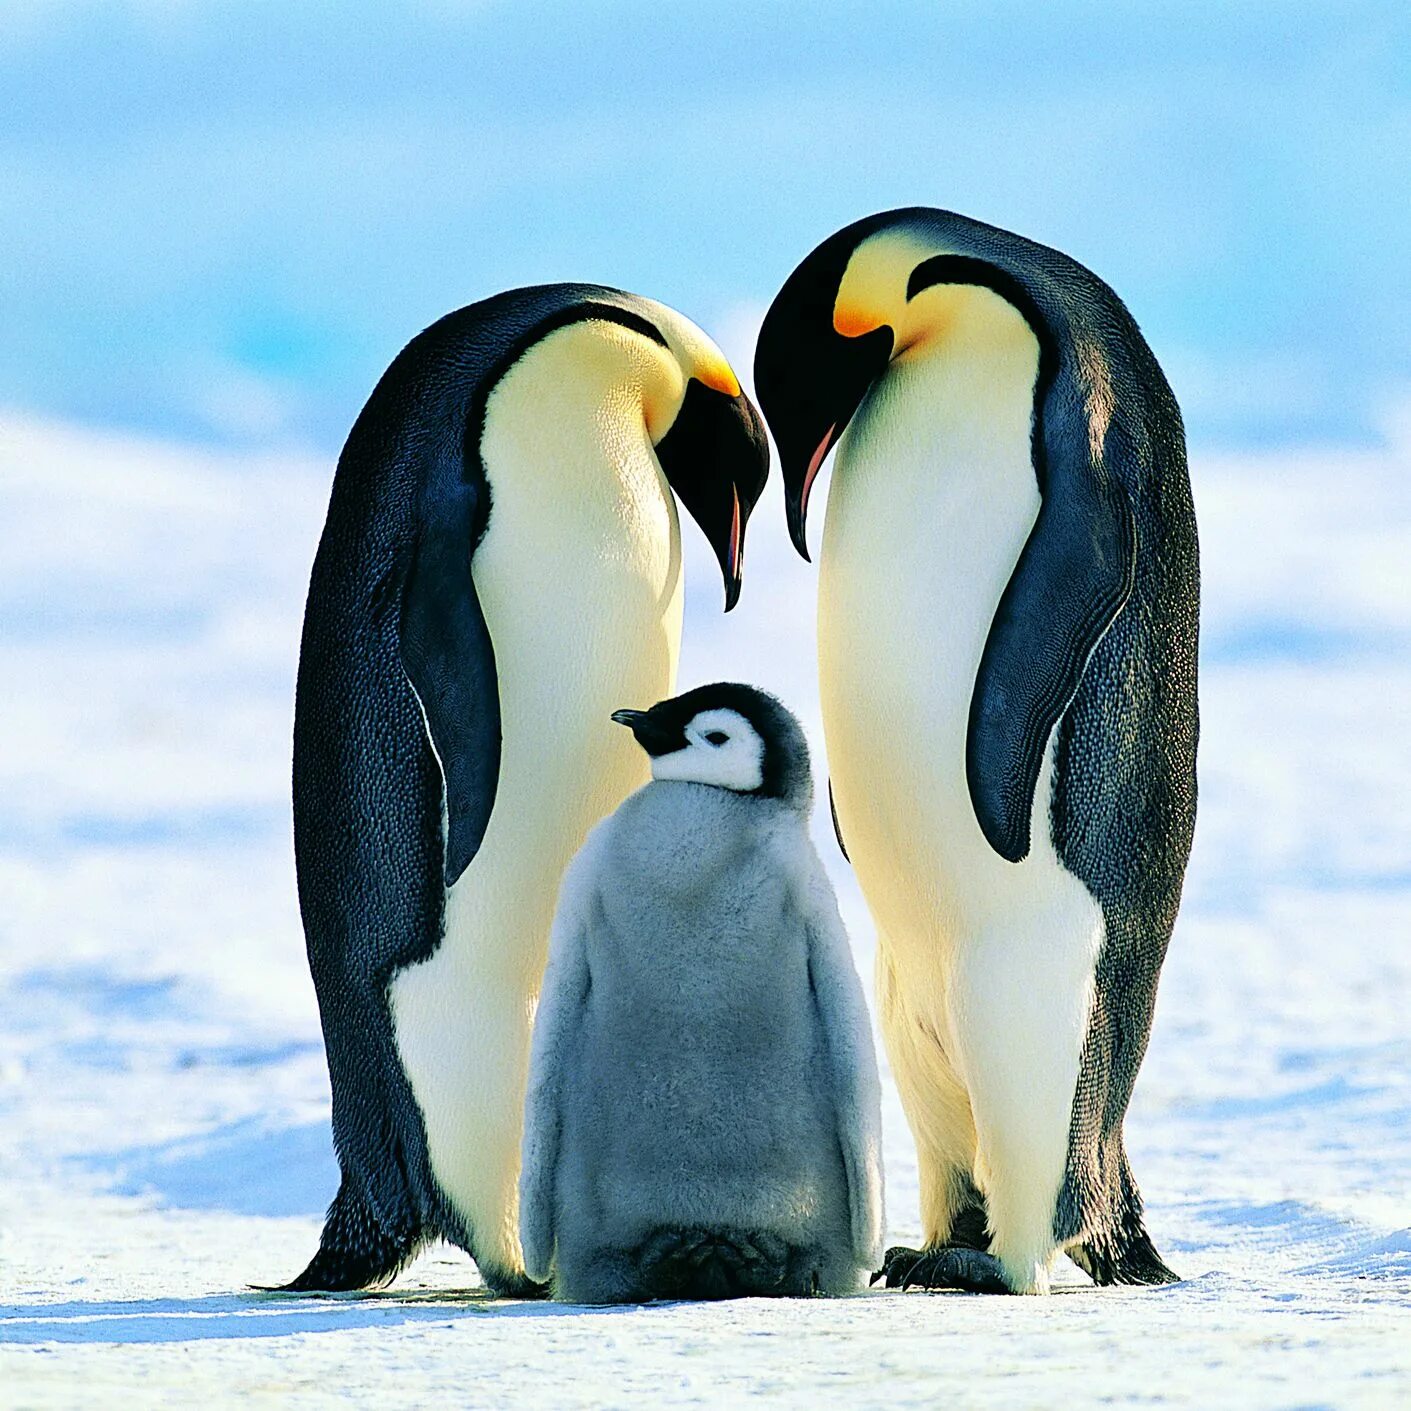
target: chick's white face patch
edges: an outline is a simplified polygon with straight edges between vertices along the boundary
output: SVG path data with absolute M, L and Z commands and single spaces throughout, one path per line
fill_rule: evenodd
M 759 788 L 763 781 L 764 743 L 752 725 L 740 714 L 732 710 L 719 709 L 700 712 L 685 727 L 686 747 L 667 754 L 654 757 L 652 761 L 653 779 L 700 783 L 748 793 Z

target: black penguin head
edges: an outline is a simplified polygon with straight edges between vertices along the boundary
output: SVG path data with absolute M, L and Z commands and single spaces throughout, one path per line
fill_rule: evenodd
M 716 555 L 724 579 L 726 612 L 734 608 L 740 593 L 746 523 L 766 484 L 769 465 L 768 439 L 763 421 L 722 352 L 702 330 L 668 306 L 649 300 L 640 301 L 660 340 L 675 361 L 679 374 L 657 387 L 648 400 L 647 422 L 657 460 L 679 503 L 699 525 Z
M 626 709 L 615 712 L 612 719 L 631 728 L 638 742 L 651 757 L 653 779 L 693 782 L 729 789 L 735 792 L 778 799 L 806 811 L 811 802 L 812 784 L 807 744 L 799 722 L 775 697 L 754 687 L 736 683 L 714 683 L 658 703 L 646 711 Z
M 1036 321 L 1020 283 L 993 261 L 954 254 L 947 249 L 947 223 L 961 218 L 923 208 L 909 208 L 877 214 L 852 224 L 824 241 L 789 276 L 763 320 L 755 357 L 756 392 L 780 453 L 789 530 L 797 550 L 807 560 L 806 517 L 810 492 L 823 461 L 891 362 L 945 328 L 954 314 L 955 286 L 985 285 L 1015 304 L 1031 323 Z
M 878 216 L 838 231 L 809 254 L 787 279 L 764 318 L 755 355 L 756 392 L 780 454 L 789 530 L 798 553 L 808 559 L 805 531 L 809 495 L 822 463 L 879 377 L 885 372 L 894 349 L 894 331 L 880 316 L 869 322 L 849 308 L 837 319 L 840 290 L 855 251 L 878 227 Z
M 561 299 L 556 311 L 534 325 L 525 342 L 515 345 L 503 365 L 507 369 L 529 346 L 569 323 L 613 324 L 654 344 L 659 354 L 645 361 L 630 355 L 627 376 L 635 382 L 649 439 L 663 475 L 680 504 L 700 526 L 718 559 L 724 580 L 726 612 L 733 608 L 740 594 L 745 533 L 749 517 L 765 486 L 769 467 L 768 440 L 763 421 L 722 352 L 702 330 L 678 312 L 657 301 L 599 285 L 545 286 Z M 621 362 L 611 357 L 585 368 L 585 375 L 608 374 L 604 411 L 621 411 L 625 403 Z M 616 338 L 607 340 L 612 348 L 627 346 Z
M 690 377 L 680 409 L 666 435 L 654 446 L 658 461 L 677 498 L 703 531 L 720 564 L 725 586 L 725 611 L 730 611 L 738 600 L 742 580 L 744 536 L 748 519 L 765 486 L 770 456 L 764 425 L 756 408 L 733 381 L 727 382 Z

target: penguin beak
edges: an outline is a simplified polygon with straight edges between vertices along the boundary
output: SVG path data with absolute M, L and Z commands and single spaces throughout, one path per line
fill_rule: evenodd
M 805 334 L 789 331 L 790 311 L 781 308 L 782 294 L 764 321 L 756 356 L 755 371 L 761 404 L 780 453 L 788 529 L 795 548 L 806 561 L 810 559 L 806 538 L 807 513 L 812 489 L 825 460 L 891 359 L 894 345 L 893 329 L 885 324 L 854 337 L 844 337 L 832 327 L 831 310 L 822 329 L 812 328 Z
M 673 752 L 686 746 L 687 742 L 683 730 L 665 724 L 648 711 L 621 709 L 613 712 L 611 718 L 614 722 L 630 728 L 639 744 L 650 756 L 655 757 Z
M 807 561 L 806 524 L 810 493 L 825 460 L 893 356 L 896 338 L 890 325 L 837 312 L 839 289 L 858 237 L 850 228 L 824 242 L 793 271 L 775 298 L 762 322 L 754 363 L 756 393 L 780 456 L 789 534 L 799 554 Z
M 655 448 L 660 465 L 678 499 L 704 532 L 721 566 L 727 613 L 736 605 L 741 591 L 745 529 L 750 514 L 762 491 L 768 474 L 768 442 L 760 415 L 743 392 L 733 395 L 692 378 L 673 426 Z

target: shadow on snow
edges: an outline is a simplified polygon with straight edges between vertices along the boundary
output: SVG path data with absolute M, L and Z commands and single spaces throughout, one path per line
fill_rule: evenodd
M 414 1323 L 450 1325 L 467 1317 L 569 1317 L 614 1316 L 633 1311 L 628 1307 L 594 1308 L 535 1302 L 498 1302 L 482 1289 L 459 1293 L 429 1291 L 404 1294 L 344 1295 L 313 1297 L 265 1293 L 211 1295 L 193 1299 L 155 1299 L 0 1306 L 0 1345 L 93 1344 L 153 1344 L 279 1337 L 377 1327 L 392 1328 Z

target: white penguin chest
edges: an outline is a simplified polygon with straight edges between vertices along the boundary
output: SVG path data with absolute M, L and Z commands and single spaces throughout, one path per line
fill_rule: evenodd
M 925 1162 L 968 1169 L 988 1202 L 998 1253 L 1020 1287 L 1046 1287 L 1058 1193 L 1065 1166 L 1075 1090 L 1105 926 L 1100 904 L 1056 856 L 1050 823 L 1054 760 L 1050 739 L 1032 803 L 1030 852 L 1015 865 L 992 850 L 975 817 L 966 774 L 966 742 L 975 681 L 996 609 L 1041 508 L 1030 444 L 1038 343 L 1014 310 L 987 292 L 967 301 L 968 328 L 945 330 L 945 347 L 896 362 L 840 447 L 830 495 L 820 574 L 820 682 L 830 768 L 841 829 L 878 932 L 878 992 L 883 1032 Z
M 477 1255 L 513 1269 L 520 1264 L 515 1192 L 529 1037 L 560 880 L 590 828 L 649 778 L 646 757 L 610 718 L 614 708 L 647 706 L 673 692 L 682 612 L 681 552 L 675 505 L 642 423 L 640 407 L 574 403 L 576 380 L 548 345 L 509 373 L 491 400 L 481 446 L 492 498 L 489 525 L 472 561 L 472 576 L 494 648 L 502 734 L 496 801 L 482 847 L 446 898 L 443 937 L 429 959 L 394 976 L 389 990 L 400 1054 L 425 1121 L 428 1149 L 436 1180 L 476 1239 Z
M 996 347 L 965 346 L 898 361 L 857 416 L 839 449 L 830 492 L 820 571 L 819 638 L 821 688 L 830 768 L 839 818 L 865 892 L 883 930 L 906 935 L 925 913 L 929 929 L 940 915 L 949 929 L 965 931 L 1017 889 L 1051 851 L 1047 818 L 1051 773 L 1045 768 L 1036 797 L 1035 845 L 1030 861 L 1017 867 L 998 858 L 984 838 L 970 802 L 965 763 L 969 713 L 978 667 L 997 606 L 1041 506 L 1030 443 L 1038 345 L 1028 332 Z
M 537 991 L 559 878 L 591 826 L 647 780 L 644 755 L 609 716 L 623 705 L 649 705 L 672 690 L 679 648 L 682 606 L 681 553 L 675 504 L 638 416 L 565 416 L 578 433 L 569 437 L 555 418 L 499 416 L 493 400 L 481 446 L 491 489 L 491 520 L 471 567 L 495 652 L 502 739 L 496 803 L 482 848 L 448 897 L 445 949 L 482 952 L 484 962 L 509 969 L 521 994 Z M 502 396 L 524 395 L 510 377 Z

